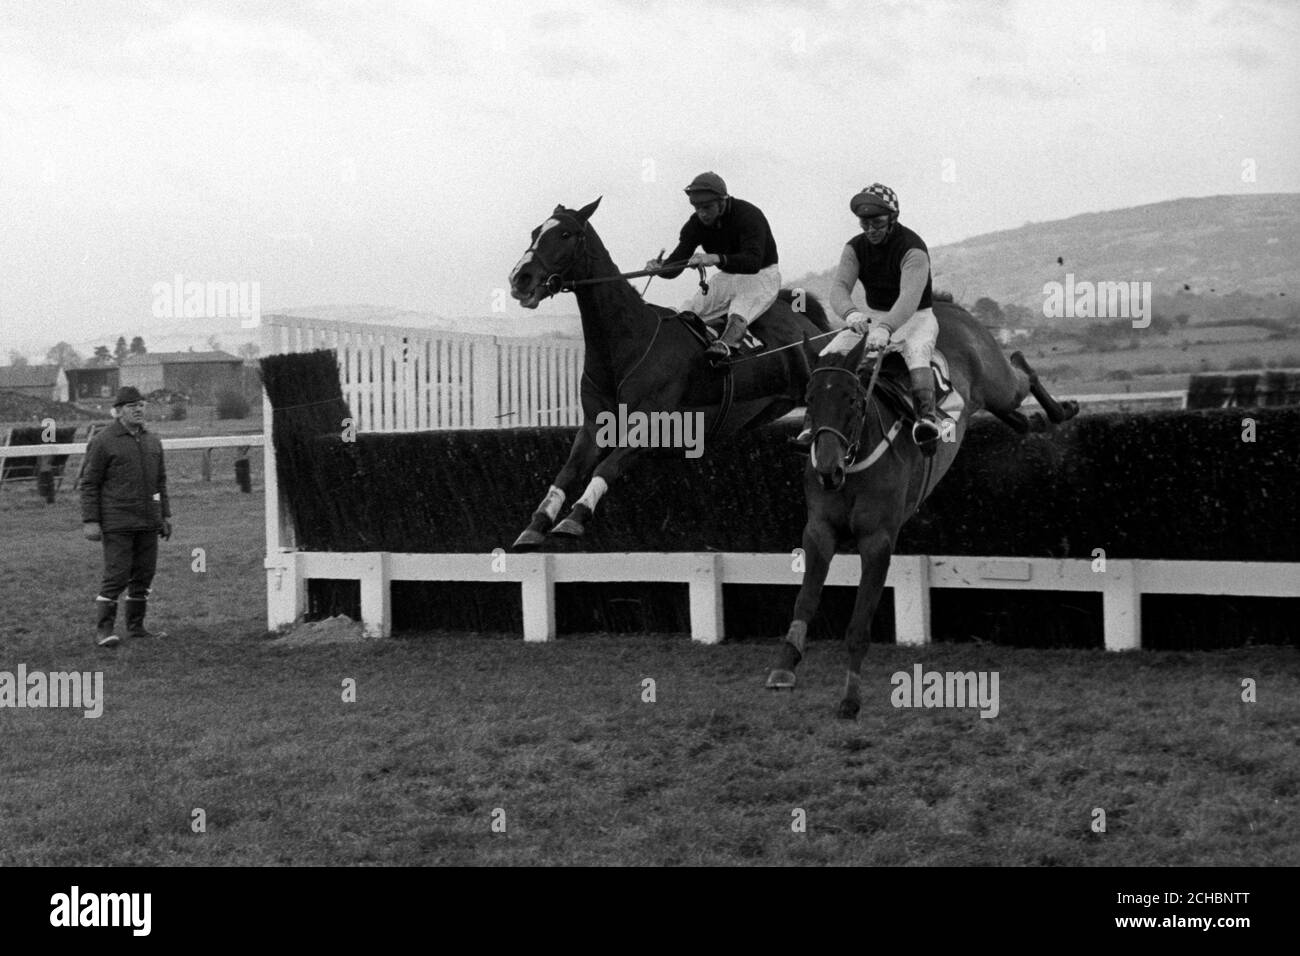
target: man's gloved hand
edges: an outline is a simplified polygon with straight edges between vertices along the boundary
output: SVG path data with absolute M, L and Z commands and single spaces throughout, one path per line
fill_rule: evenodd
M 90 541 L 99 541 L 103 538 L 100 524 L 96 522 L 85 522 L 83 525 L 83 534 L 86 539 Z
M 889 344 L 892 335 L 891 330 L 884 326 L 879 324 L 874 324 L 870 328 L 867 334 L 866 345 L 868 351 L 878 351 L 886 348 Z
M 660 270 L 663 266 L 663 260 L 658 258 L 647 260 L 645 267 L 646 270 Z
M 693 268 L 699 266 L 717 266 L 721 261 L 720 256 L 710 253 L 695 253 L 688 261 L 687 266 Z
M 162 540 L 169 540 L 172 533 L 172 527 L 171 522 L 167 519 L 163 519 L 162 523 L 162 527 L 159 533 Z
M 847 314 L 844 319 L 848 329 L 859 334 L 865 334 L 868 330 L 870 326 L 870 318 L 859 311 L 855 310 Z

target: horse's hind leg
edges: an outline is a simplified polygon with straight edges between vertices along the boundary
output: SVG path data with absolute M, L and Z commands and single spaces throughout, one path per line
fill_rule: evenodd
M 1058 424 L 1078 414 L 1078 404 L 1072 401 L 1058 402 L 1047 391 L 1020 351 L 1016 351 L 1010 357 L 1011 364 L 1027 376 L 1030 391 L 1043 409 L 1051 423 Z
M 1017 410 L 1002 411 L 1004 410 L 991 409 L 990 411 L 1001 421 L 1006 424 L 1019 434 L 1027 434 L 1031 429 L 1029 419 L 1022 413 Z

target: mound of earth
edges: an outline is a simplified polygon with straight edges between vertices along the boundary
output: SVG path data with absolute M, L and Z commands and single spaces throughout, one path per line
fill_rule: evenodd
M 25 422 L 37 423 L 49 417 L 57 422 L 104 420 L 110 416 L 85 410 L 74 404 L 45 400 L 16 391 L 0 389 L 0 422 L 16 423 Z
M 278 647 L 299 647 L 343 643 L 359 643 L 366 640 L 362 624 L 341 614 L 334 617 L 311 623 L 301 623 L 286 632 L 267 641 L 265 646 Z

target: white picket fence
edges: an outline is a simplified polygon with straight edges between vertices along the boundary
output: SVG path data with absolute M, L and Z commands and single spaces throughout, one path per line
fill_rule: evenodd
M 519 339 L 271 314 L 262 319 L 262 355 L 329 349 L 337 349 L 343 397 L 357 419 L 358 430 L 375 432 L 581 424 L 580 387 L 584 342 L 579 338 Z
M 449 428 L 579 424 L 578 392 L 582 362 L 581 340 L 517 340 L 271 315 L 263 320 L 263 354 L 337 348 L 343 392 L 363 431 L 381 432 Z M 437 554 L 310 552 L 298 551 L 275 464 L 272 410 L 264 403 L 268 628 L 295 623 L 307 608 L 307 582 L 314 578 L 358 580 L 364 629 L 373 637 L 391 634 L 391 583 L 396 580 L 514 582 L 521 586 L 524 640 L 545 641 L 555 637 L 555 584 L 575 582 L 630 581 L 680 582 L 688 584 L 692 639 L 711 644 L 724 638 L 722 588 L 727 584 L 799 584 L 790 554 L 694 553 Z M 1091 559 L 1067 559 L 901 555 L 894 557 L 885 586 L 893 589 L 897 641 L 920 645 L 930 640 L 930 593 L 934 587 L 1101 592 L 1106 649 L 1140 648 L 1142 594 L 1191 594 L 1300 597 L 1300 564 L 1197 561 L 1107 560 L 1105 571 L 1097 571 Z M 836 556 L 827 584 L 856 586 L 860 572 L 857 556 Z M 1177 406 L 1179 392 L 1122 397 Z M 1096 400 L 1112 400 L 1120 396 L 1089 396 Z

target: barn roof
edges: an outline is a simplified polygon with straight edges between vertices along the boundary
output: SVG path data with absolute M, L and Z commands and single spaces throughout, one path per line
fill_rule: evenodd
M 56 384 L 60 367 L 53 365 L 29 365 L 27 366 L 12 366 L 0 367 L 0 388 L 48 387 L 52 387 Z
M 242 364 L 244 360 L 237 356 L 219 350 L 199 352 L 154 352 L 141 355 L 129 355 L 121 363 L 122 367 L 133 366 L 169 364 L 234 363 Z

